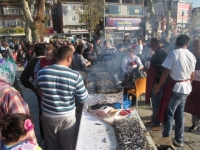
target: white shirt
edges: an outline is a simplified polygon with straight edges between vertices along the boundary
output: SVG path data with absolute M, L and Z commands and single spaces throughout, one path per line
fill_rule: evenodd
M 140 54 L 142 54 L 143 46 L 144 45 L 140 44 L 136 46 L 134 52 L 135 55 Z
M 134 67 L 136 68 L 142 66 L 143 66 L 143 65 L 139 57 L 135 55 L 134 55 L 132 59 L 128 56 L 123 57 L 122 62 L 121 69 L 122 67 L 123 73 L 123 74 L 127 72 L 128 71 L 127 68 L 128 62 L 132 62 L 135 61 L 136 62 L 138 66 Z
M 191 77 L 191 73 L 195 71 L 196 60 L 195 56 L 187 49 L 181 48 L 179 49 L 177 49 L 170 52 L 163 63 L 162 66 L 170 70 L 170 77 L 176 81 L 184 80 L 192 78 Z M 183 82 L 177 82 L 174 87 L 173 90 L 175 92 L 184 94 L 188 94 L 191 92 L 192 88 L 190 81 L 190 80 Z

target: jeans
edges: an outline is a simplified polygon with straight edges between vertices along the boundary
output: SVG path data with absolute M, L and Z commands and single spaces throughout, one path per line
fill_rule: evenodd
M 170 135 L 173 123 L 173 119 L 175 119 L 175 140 L 179 143 L 183 143 L 184 124 L 184 110 L 186 99 L 188 95 L 187 94 L 183 94 L 174 92 L 172 92 L 170 101 L 167 108 L 165 112 L 165 123 L 163 131 L 163 137 L 169 137 Z
M 165 84 L 163 84 L 160 90 L 156 95 L 154 94 L 155 84 L 154 85 L 152 91 L 151 97 L 152 105 L 152 123 L 157 126 L 161 125 L 160 124 L 160 121 L 156 119 L 156 117 L 159 107 L 162 97 L 164 88 L 165 86 Z
M 192 121 L 193 125 L 200 125 L 200 118 L 198 116 L 194 115 L 192 115 Z

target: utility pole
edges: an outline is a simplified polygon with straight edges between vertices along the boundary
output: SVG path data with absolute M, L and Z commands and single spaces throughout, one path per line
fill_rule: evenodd
M 181 14 L 182 18 L 182 35 L 183 33 L 183 21 L 184 11 L 182 9 L 182 16 Z

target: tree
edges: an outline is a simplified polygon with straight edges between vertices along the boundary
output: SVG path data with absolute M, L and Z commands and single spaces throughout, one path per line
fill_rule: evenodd
M 31 11 L 35 10 L 34 9 L 35 4 L 36 0 L 29 0 L 31 1 L 24 0 L 20 0 L 22 8 L 25 17 L 26 23 L 25 21 L 26 26 L 26 30 L 28 33 L 28 27 L 29 27 L 32 33 L 33 40 L 34 42 L 38 42 L 43 41 L 43 26 L 44 20 L 45 14 L 44 16 L 45 4 L 45 0 L 37 0 L 38 4 L 38 11 L 36 15 L 34 16 L 32 16 Z
M 163 1 L 164 10 L 165 8 L 166 20 L 166 33 L 165 31 L 166 37 L 170 38 L 171 23 L 171 14 L 172 8 L 173 0 L 163 0 L 162 3 Z
M 97 28 L 101 21 L 103 21 L 104 15 L 105 5 L 104 0 L 83 0 L 83 4 L 77 7 L 76 10 L 77 15 L 78 13 L 79 19 L 79 23 L 85 25 L 89 32 L 89 41 L 91 41 L 91 34 L 94 33 L 95 29 Z
M 145 5 L 148 6 L 148 10 L 146 11 L 150 14 L 149 18 L 150 16 L 149 20 L 150 19 L 152 31 L 151 32 L 151 37 L 157 37 L 158 33 L 157 35 L 158 30 L 158 26 L 156 20 L 157 19 L 156 16 L 154 8 L 154 4 L 155 0 L 145 0 Z

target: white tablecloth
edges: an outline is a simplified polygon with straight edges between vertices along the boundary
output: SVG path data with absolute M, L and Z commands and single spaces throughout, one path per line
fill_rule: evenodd
M 76 150 L 114 150 L 116 149 L 117 141 L 115 134 L 114 128 L 95 117 L 86 111 L 83 111 L 81 120 L 79 130 L 76 147 Z M 101 124 L 102 125 L 97 125 L 97 124 Z
M 114 128 L 111 126 L 105 123 L 99 119 L 95 117 L 89 113 L 87 111 L 83 110 L 79 130 L 76 147 L 76 150 L 115 150 L 117 145 L 117 140 L 115 134 Z M 138 118 L 138 119 L 143 130 L 147 130 L 146 129 L 136 110 L 133 111 L 134 117 L 134 118 Z M 146 135 L 149 144 L 151 145 L 152 149 L 152 150 L 156 150 L 157 149 L 149 134 L 147 137 Z M 101 125 L 96 125 L 99 124 Z

